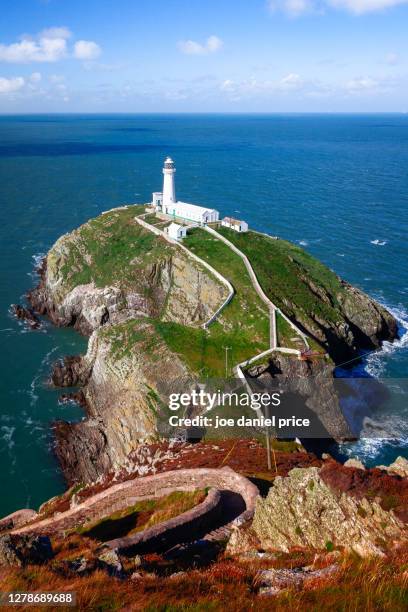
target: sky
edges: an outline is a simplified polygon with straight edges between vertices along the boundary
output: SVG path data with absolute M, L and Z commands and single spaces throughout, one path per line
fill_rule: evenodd
M 0 24 L 0 113 L 82 112 L 86 113 L 131 112 L 408 112 L 408 0 L 12 0 L 2 0 L 2 18 Z

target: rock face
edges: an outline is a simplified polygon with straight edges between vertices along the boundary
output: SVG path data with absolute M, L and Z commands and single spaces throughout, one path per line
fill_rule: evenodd
M 53 385 L 63 387 L 81 386 L 88 418 L 80 423 L 58 422 L 55 427 L 57 441 L 56 452 L 69 482 L 94 480 L 107 471 L 123 466 L 129 453 L 143 440 L 148 440 L 157 434 L 157 421 L 163 414 L 172 383 L 177 386 L 193 380 L 193 376 L 177 355 L 158 339 L 147 319 L 151 317 L 156 321 L 174 322 L 197 327 L 208 319 L 229 294 L 226 287 L 207 270 L 178 248 L 140 226 L 134 219 L 137 206 L 109 211 L 59 239 L 49 252 L 40 270 L 40 284 L 27 296 L 36 311 L 48 315 L 57 326 L 72 326 L 90 337 L 87 354 L 83 357 L 71 356 L 55 364 L 51 376 Z
M 106 323 L 117 324 L 133 318 L 154 317 L 162 320 L 199 325 L 208 319 L 228 294 L 225 286 L 181 250 L 143 228 L 133 219 L 135 212 L 131 208 L 110 212 L 90 221 L 71 233 L 61 237 L 50 250 L 39 271 L 41 279 L 39 286 L 28 294 L 29 301 L 37 312 L 48 315 L 57 326 L 72 325 L 87 336 Z
M 408 477 L 408 460 L 400 455 L 395 461 L 388 466 L 378 466 L 378 468 L 389 473 L 390 474 L 394 474 L 398 475 L 402 477 Z
M 324 361 L 300 361 L 281 353 L 275 353 L 270 359 L 269 365 L 250 368 L 249 373 L 254 379 L 256 386 L 271 393 L 279 388 L 284 390 L 281 408 L 282 416 L 292 414 L 291 409 L 296 403 L 296 414 L 309 418 L 314 425 L 308 437 L 324 439 L 332 438 L 337 440 L 351 438 L 353 434 L 341 411 L 333 380 L 333 370 Z M 302 433 L 295 431 L 288 431 L 286 436 L 281 432 L 282 437 L 302 437 Z
M 310 547 L 318 549 L 330 549 L 337 545 L 353 550 L 361 555 L 380 554 L 389 546 L 407 537 L 406 527 L 393 513 L 383 510 L 376 501 L 369 501 L 365 498 L 358 500 L 342 492 L 333 491 L 320 477 L 319 468 L 312 467 L 307 469 L 296 468 L 285 478 L 277 477 L 266 499 L 258 498 L 253 524 L 253 528 L 263 547 L 287 551 L 294 546 Z
M 333 360 L 337 363 L 347 360 L 355 356 L 362 349 L 371 350 L 379 347 L 384 340 L 391 341 L 398 337 L 398 326 L 394 317 L 382 306 L 363 292 L 338 277 L 340 289 L 333 297 L 326 290 L 321 296 L 322 288 L 318 294 L 326 304 L 332 305 L 333 301 L 337 302 L 336 312 L 337 312 L 336 320 L 330 320 L 311 313 L 309 317 L 300 315 L 298 322 L 313 336 L 326 347 Z M 312 292 L 316 287 L 311 287 Z
M 90 338 L 87 353 L 80 362 L 74 361 L 74 369 L 79 379 L 85 382 L 82 391 L 86 402 L 88 418 L 78 423 L 57 422 L 56 427 L 57 443 L 56 452 L 68 481 L 90 482 L 107 472 L 125 466 L 128 455 L 142 442 L 154 438 L 161 427 L 162 419 L 166 413 L 168 397 L 171 392 L 188 388 L 194 383 L 194 377 L 178 356 L 171 352 L 166 345 L 157 338 L 153 326 L 146 322 L 141 321 L 118 326 L 102 328 L 94 332 Z M 137 340 L 130 348 L 124 334 L 131 332 L 133 324 L 137 330 Z M 151 344 L 147 360 L 145 352 L 147 343 Z M 123 354 L 114 347 L 127 346 Z M 72 377 L 68 374 L 62 379 L 72 381 Z

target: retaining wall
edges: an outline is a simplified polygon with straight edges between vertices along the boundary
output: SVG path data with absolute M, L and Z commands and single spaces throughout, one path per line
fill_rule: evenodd
M 229 303 L 234 295 L 234 289 L 231 283 L 214 268 L 212 266 L 192 252 L 179 242 L 169 237 L 167 233 L 152 225 L 151 225 L 144 221 L 139 217 L 135 217 L 135 219 L 140 225 L 156 234 L 157 235 L 162 237 L 172 244 L 178 247 L 188 254 L 188 256 L 198 262 L 202 266 L 204 267 L 222 283 L 228 289 L 228 296 L 220 306 L 206 322 L 201 325 L 204 329 L 208 328 L 211 323 L 215 321 L 221 312 Z
M 255 501 L 258 495 L 258 488 L 247 479 L 226 467 L 221 469 L 202 468 L 170 471 L 150 476 L 142 477 L 114 485 L 108 489 L 99 493 L 67 511 L 52 517 L 42 520 L 14 529 L 12 533 L 60 534 L 84 524 L 94 522 L 113 513 L 124 509 L 144 499 L 165 496 L 176 490 L 183 490 L 190 491 L 209 487 L 215 489 L 232 491 L 242 496 L 246 507 L 244 519 L 250 518 L 253 514 L 255 507 Z
M 214 524 L 222 517 L 223 508 L 222 503 L 222 493 L 216 489 L 211 489 L 203 502 L 195 507 L 173 518 L 133 535 L 111 540 L 105 543 L 104 547 L 116 550 L 122 554 L 132 556 L 152 551 L 159 552 L 166 550 L 180 543 L 197 539 L 209 532 Z

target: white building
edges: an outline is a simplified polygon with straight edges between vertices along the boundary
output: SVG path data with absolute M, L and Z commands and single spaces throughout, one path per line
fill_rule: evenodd
M 171 215 L 174 219 L 178 218 L 187 221 L 192 221 L 202 225 L 219 220 L 219 214 L 217 210 L 204 207 L 184 202 L 177 201 L 175 193 L 175 164 L 169 156 L 164 162 L 163 173 L 164 177 L 163 182 L 163 192 L 153 192 L 152 197 L 152 204 L 156 211 Z
M 222 226 L 227 227 L 234 230 L 238 232 L 247 232 L 248 230 L 248 225 L 245 221 L 241 220 L 238 220 L 230 217 L 226 217 L 222 219 L 221 224 Z
M 172 238 L 176 240 L 182 240 L 187 234 L 187 228 L 176 223 L 172 222 L 165 230 L 168 234 L 170 238 Z

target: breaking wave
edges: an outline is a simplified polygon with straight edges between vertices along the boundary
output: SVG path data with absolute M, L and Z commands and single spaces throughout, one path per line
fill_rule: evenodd
M 394 341 L 393 343 L 386 341 L 383 343 L 381 349 L 372 353 L 365 358 L 365 363 L 364 370 L 371 376 L 377 378 L 381 377 L 386 368 L 387 362 L 387 358 L 399 350 L 408 348 L 408 312 L 402 307 L 395 308 L 384 305 L 385 308 L 394 316 L 398 323 L 399 339 Z

